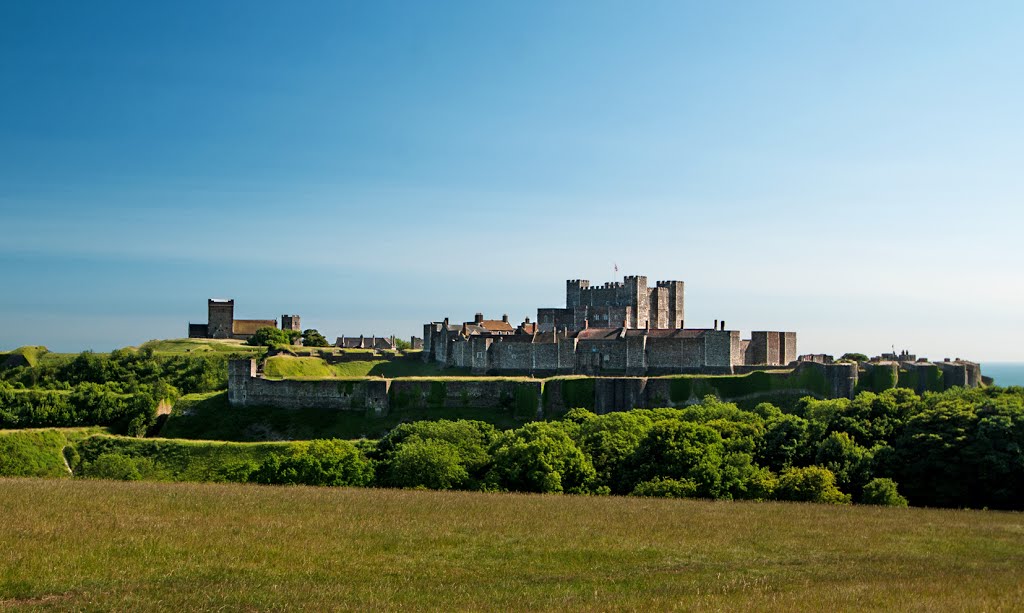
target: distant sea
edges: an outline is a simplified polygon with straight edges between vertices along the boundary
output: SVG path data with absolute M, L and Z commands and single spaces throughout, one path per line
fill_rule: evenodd
M 981 363 L 981 371 L 983 376 L 994 378 L 995 384 L 1003 387 L 1010 386 L 1024 386 L 1024 363 L 1002 362 Z

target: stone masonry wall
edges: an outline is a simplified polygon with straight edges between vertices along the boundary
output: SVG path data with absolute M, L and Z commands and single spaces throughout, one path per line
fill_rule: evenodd
M 451 408 L 492 409 L 498 411 L 510 411 L 519 418 L 528 419 L 561 414 L 572 408 L 583 407 L 601 413 L 618 410 L 680 406 L 699 401 L 706 394 L 715 394 L 727 400 L 780 392 L 805 393 L 822 397 L 852 397 L 857 384 L 857 364 L 802 363 L 793 371 L 755 372 L 745 376 L 721 377 L 576 377 L 549 379 L 463 379 L 453 378 L 338 381 L 334 380 L 269 380 L 258 376 L 255 361 L 235 360 L 229 363 L 228 399 L 232 406 L 268 406 L 290 409 L 308 408 L 359 412 L 379 416 L 410 409 Z

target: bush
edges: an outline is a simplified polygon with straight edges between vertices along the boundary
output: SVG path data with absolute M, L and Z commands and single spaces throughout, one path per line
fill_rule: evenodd
M 562 492 L 575 493 L 591 493 L 596 473 L 590 461 L 559 424 L 547 422 L 533 422 L 519 429 L 507 432 L 499 438 L 492 449 L 492 464 L 486 476 L 486 484 L 489 488 L 516 491 L 548 493 Z
M 391 457 L 384 471 L 384 485 L 408 488 L 422 487 L 438 490 L 443 490 L 463 487 L 469 480 L 469 475 L 458 448 L 451 443 L 441 440 L 424 440 L 417 437 L 404 440 Z
M 137 458 L 117 453 L 102 453 L 95 460 L 84 465 L 82 471 L 85 477 L 89 478 L 132 481 L 153 478 L 156 472 L 152 459 L 143 457 Z
M 333 439 L 329 440 L 313 441 L 303 446 L 293 455 L 271 454 L 250 477 L 251 481 L 267 484 L 334 486 L 367 486 L 373 481 L 373 466 L 351 442 Z
M 317 329 L 308 329 L 303 331 L 301 335 L 303 346 L 310 347 L 326 347 L 330 345 L 327 340 Z
M 675 498 L 689 498 L 695 496 L 697 491 L 697 485 L 689 480 L 666 479 L 656 478 L 652 480 L 641 482 L 635 487 L 631 493 L 634 496 L 656 497 Z
M 296 330 L 282 330 L 275 327 L 266 326 L 258 329 L 246 342 L 247 345 L 254 346 L 263 346 L 270 347 L 276 345 L 291 345 L 302 336 L 302 333 Z
M 861 501 L 862 504 L 903 507 L 908 506 L 908 500 L 898 493 L 897 484 L 892 479 L 884 478 L 876 478 L 869 482 L 864 486 Z
M 780 476 L 775 496 L 780 500 L 842 504 L 849 504 L 850 496 L 842 493 L 836 485 L 834 474 L 827 469 L 816 466 L 802 468 L 792 468 L 785 470 Z

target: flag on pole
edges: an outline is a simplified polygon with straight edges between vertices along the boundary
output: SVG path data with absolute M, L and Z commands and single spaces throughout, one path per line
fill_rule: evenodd
M 617 273 L 618 273 L 619 269 L 618 264 L 613 262 L 614 272 Z

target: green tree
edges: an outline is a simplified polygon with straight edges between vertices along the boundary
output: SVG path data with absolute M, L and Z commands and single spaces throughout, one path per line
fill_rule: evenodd
M 302 332 L 301 337 L 303 346 L 312 347 L 326 347 L 330 345 L 327 340 L 317 329 L 307 329 Z
M 869 482 L 864 486 L 861 500 L 862 504 L 904 507 L 908 506 L 908 500 L 898 493 L 896 482 L 891 479 L 885 478 L 875 478 Z
M 459 463 L 466 475 L 451 486 L 461 489 L 477 489 L 491 460 L 490 447 L 499 434 L 493 425 L 478 421 L 464 420 L 436 420 L 434 421 L 419 421 L 401 424 L 393 429 L 377 443 L 373 456 L 378 462 L 377 466 L 379 481 L 383 484 L 388 484 L 393 477 L 391 469 L 392 461 L 407 442 L 416 441 L 423 443 L 443 443 L 450 446 L 456 451 Z M 391 482 L 402 487 L 413 487 L 406 472 L 401 483 Z M 443 450 L 433 450 L 440 455 Z M 405 457 L 406 467 L 410 458 Z
M 815 464 L 828 469 L 835 475 L 837 485 L 841 490 L 852 493 L 858 500 L 861 490 L 870 479 L 873 466 L 871 452 L 863 447 L 856 444 L 846 432 L 833 432 L 818 445 L 815 457 Z
M 403 441 L 391 456 L 383 472 L 385 476 L 383 484 L 395 487 L 422 487 L 438 490 L 456 489 L 466 485 L 470 476 L 457 446 L 446 441 L 436 439 L 424 440 L 414 436 Z
M 271 454 L 250 477 L 253 482 L 269 484 L 296 484 L 326 486 L 366 486 L 372 482 L 374 473 L 372 463 L 362 455 L 355 445 L 347 441 L 334 439 L 330 440 L 316 440 L 300 446 L 293 455 Z
M 853 352 L 854 353 L 845 353 L 841 356 L 840 360 L 849 360 L 859 362 L 866 362 L 870 360 L 866 354 Z
M 288 333 L 291 332 L 301 334 L 296 331 L 286 331 L 270 326 L 258 328 L 255 332 L 245 343 L 252 346 L 266 346 L 268 347 L 281 344 L 291 344 L 294 337 Z
M 580 447 L 587 455 L 595 468 L 598 485 L 608 487 L 612 493 L 624 494 L 630 491 L 624 475 L 625 463 L 637 447 L 654 423 L 650 417 L 638 411 L 622 412 L 614 412 L 598 416 L 584 409 L 573 409 L 566 417 L 577 421 L 580 426 L 579 435 L 576 439 Z
M 547 422 L 532 422 L 519 429 L 507 432 L 498 438 L 492 448 L 492 462 L 486 477 L 486 483 L 489 488 L 516 491 L 551 493 L 561 492 L 574 493 L 591 493 L 596 474 L 591 462 L 559 424 Z
M 776 497 L 781 500 L 842 504 L 849 504 L 850 496 L 841 492 L 836 485 L 835 477 L 832 472 L 827 469 L 816 466 L 799 468 L 789 468 L 780 475 L 776 492 Z

